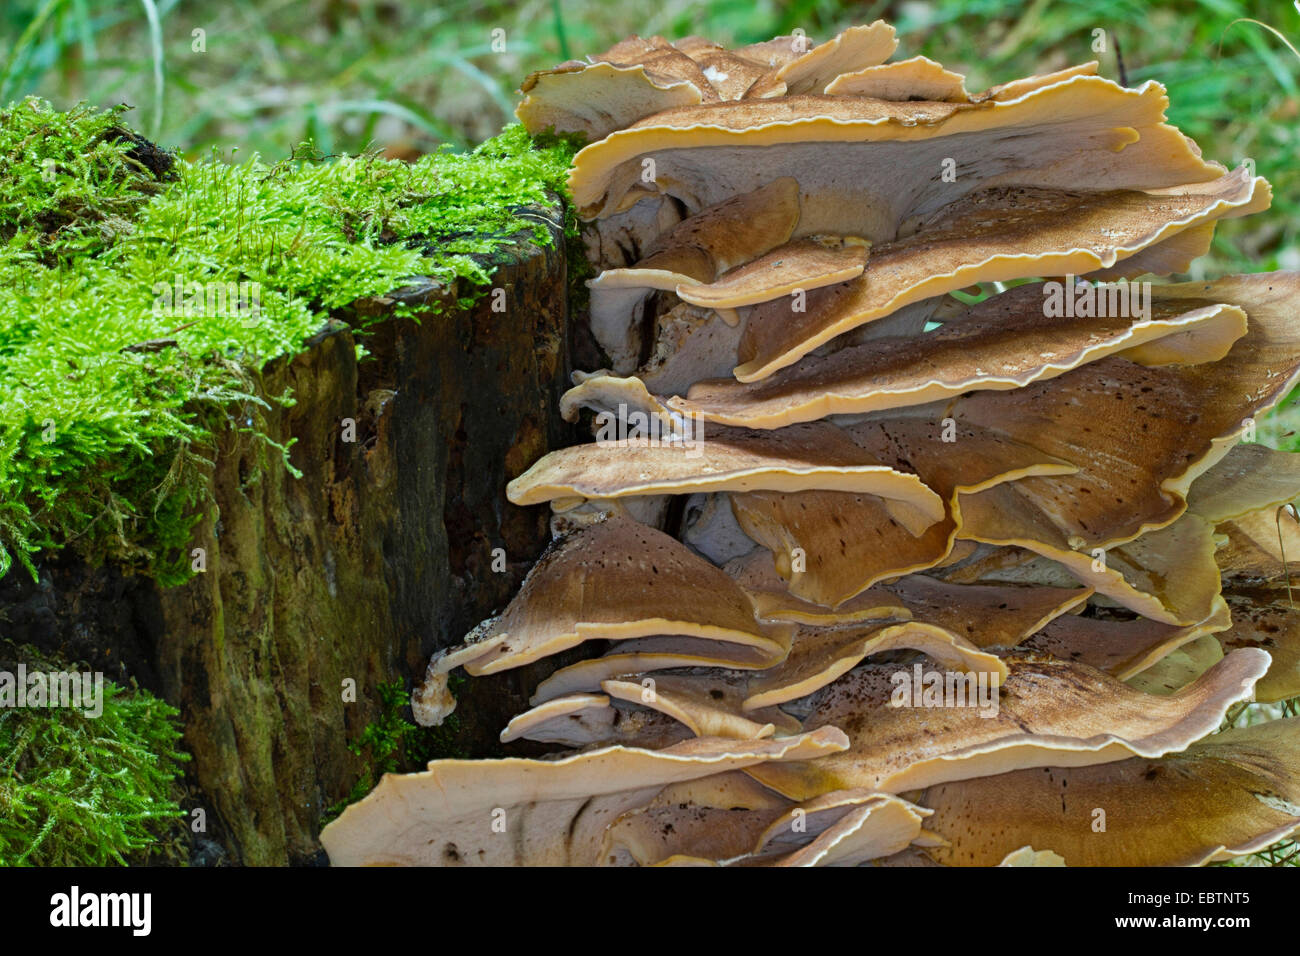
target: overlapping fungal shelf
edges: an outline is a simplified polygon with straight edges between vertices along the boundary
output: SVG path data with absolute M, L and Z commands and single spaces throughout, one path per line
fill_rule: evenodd
M 437 724 L 454 708 L 447 675 L 498 673 L 585 643 L 589 657 L 554 672 L 501 736 L 553 746 L 548 759 L 438 760 L 423 774 L 391 775 L 322 834 L 334 864 L 1193 865 L 1257 850 L 1300 827 L 1300 733 L 1295 719 L 1220 731 L 1232 705 L 1300 695 L 1300 611 L 1291 603 L 1284 553 L 1300 557 L 1300 525 L 1280 507 L 1300 494 L 1300 457 L 1252 444 L 1253 420 L 1282 401 L 1300 375 L 1300 274 L 1274 273 L 1144 287 L 1120 281 L 1181 272 L 1208 247 L 1217 221 L 1267 208 L 1267 182 L 1213 163 L 1165 120 L 1166 94 L 1156 82 L 1125 89 L 1087 64 L 970 94 L 961 76 L 924 57 L 896 60 L 894 29 L 878 21 L 813 47 L 792 36 L 730 51 L 702 39 L 629 38 L 604 54 L 528 77 L 519 116 L 530 131 L 584 134 L 570 179 L 594 265 L 589 324 L 610 365 L 576 374 L 561 410 L 592 425 L 598 440 L 547 454 L 507 489 L 514 504 L 551 503 L 555 539 L 505 611 L 433 658 L 412 702 L 418 720 Z M 975 284 L 1032 279 L 976 303 L 955 294 Z M 982 686 L 991 696 L 961 703 L 952 690 Z M 917 676 L 914 699 L 899 701 L 898 687 Z M 921 693 L 933 673 L 950 695 Z

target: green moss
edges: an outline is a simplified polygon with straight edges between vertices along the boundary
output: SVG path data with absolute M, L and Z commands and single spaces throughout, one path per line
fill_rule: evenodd
M 28 100 L 0 112 L 0 159 L 4 164 L 4 176 L 0 178 L 0 242 L 5 243 L 4 261 L 30 259 L 43 263 L 101 252 L 130 227 L 130 219 L 145 202 L 162 188 L 158 180 L 173 163 L 170 155 L 148 151 L 120 122 L 124 107 L 98 112 L 82 106 L 66 113 L 54 112 L 38 100 Z
M 492 255 L 522 232 L 543 245 L 551 238 L 545 225 L 516 216 L 519 207 L 548 201 L 562 185 L 573 148 L 564 142 L 535 150 L 521 127 L 511 127 L 470 154 L 439 152 L 410 164 L 369 156 L 324 160 L 306 148 L 283 162 L 190 163 L 156 152 L 123 129 L 119 112 L 57 111 L 34 99 L 0 113 L 0 152 L 7 164 L 0 182 L 0 509 L 0 576 L 16 558 L 32 571 L 35 553 L 74 544 L 84 555 L 136 563 L 168 584 L 187 577 L 186 541 L 202 509 L 214 432 L 225 425 L 266 443 L 260 416 L 269 406 L 256 387 L 257 373 L 270 359 L 302 350 L 304 339 L 358 298 L 385 293 L 420 274 L 454 286 L 463 305 L 485 291 Z M 287 462 L 290 449 L 266 446 Z
M 361 799 L 371 791 L 385 773 L 408 773 L 423 770 L 430 760 L 446 758 L 469 758 L 469 754 L 456 740 L 460 727 L 459 717 L 454 712 L 439 727 L 420 727 L 405 718 L 410 693 L 400 681 L 378 684 L 381 711 L 379 717 L 365 728 L 357 739 L 348 745 L 352 753 L 365 758 L 366 766 L 346 799 L 326 809 L 324 822 L 332 820 L 349 804 Z M 448 683 L 453 694 L 465 681 L 464 676 L 452 675 Z
M 93 718 L 71 708 L 0 708 L 0 865 L 104 865 L 146 862 L 179 834 L 183 812 L 178 805 L 180 762 L 189 758 L 175 749 L 181 734 L 172 723 L 177 711 L 143 690 L 121 688 L 105 680 L 101 715 Z M 29 671 L 68 670 L 67 665 L 45 659 L 29 647 L 1 655 L 0 669 L 17 672 L 11 657 L 24 661 Z

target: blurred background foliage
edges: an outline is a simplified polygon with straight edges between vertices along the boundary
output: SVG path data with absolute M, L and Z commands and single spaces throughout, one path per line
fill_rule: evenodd
M 752 42 L 799 29 L 818 41 L 849 25 L 884 17 L 900 28 L 900 57 L 922 53 L 968 75 L 970 89 L 1095 58 L 1106 76 L 1120 77 L 1118 47 L 1131 85 L 1153 78 L 1169 87 L 1171 119 L 1200 143 L 1206 155 L 1231 166 L 1249 159 L 1275 186 L 1274 214 L 1222 226 L 1214 257 L 1201 270 L 1300 268 L 1300 166 L 1293 161 L 1300 145 L 1300 56 L 1287 46 L 1300 42 L 1300 0 L 1088 0 L 879 0 L 857 3 L 840 0 L 665 0 L 652 6 L 631 0 L 455 0 L 397 3 L 380 0 L 6 0 L 0 20 L 0 102 L 35 93 L 62 109 L 84 100 L 103 107 L 125 102 L 137 108 L 131 122 L 144 134 L 195 157 L 233 146 L 274 160 L 307 139 L 324 152 L 358 152 L 372 145 L 395 157 L 412 158 L 446 142 L 463 149 L 489 137 L 511 120 L 520 80 L 531 71 L 602 50 L 628 34 L 703 35 L 727 44 Z M 1108 32 L 1105 53 L 1092 51 L 1097 28 Z

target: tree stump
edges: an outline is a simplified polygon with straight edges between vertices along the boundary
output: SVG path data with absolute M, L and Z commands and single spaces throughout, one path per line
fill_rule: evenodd
M 381 320 L 357 338 L 345 316 L 331 320 L 297 356 L 272 362 L 260 376 L 263 395 L 292 391 L 294 404 L 266 412 L 267 435 L 276 442 L 294 441 L 289 458 L 303 475 L 295 479 L 264 448 L 233 427 L 219 434 L 211 513 L 195 530 L 192 544 L 206 569 L 180 588 L 160 588 L 151 581 L 57 557 L 45 563 L 39 586 L 14 574 L 0 585 L 0 615 L 13 637 L 77 654 L 112 679 L 132 676 L 182 710 L 190 780 L 206 813 L 207 836 L 222 845 L 233 862 L 263 865 L 318 861 L 322 812 L 346 797 L 364 766 L 346 747 L 379 712 L 378 683 L 421 678 L 428 656 L 504 605 L 548 540 L 548 509 L 514 507 L 505 499 L 505 485 L 547 451 L 572 440 L 571 428 L 558 418 L 558 398 L 570 371 L 567 283 L 561 206 L 527 212 L 550 223 L 551 245 L 542 249 L 521 234 L 492 259 L 492 289 L 468 309 L 457 306 L 458 292 L 427 281 L 354 305 L 355 316 Z M 522 711 L 535 677 L 526 670 L 471 684 L 461 701 L 458 745 L 477 755 L 499 749 L 496 736 L 512 714 Z M 418 320 L 389 317 L 399 301 L 424 307 Z M 358 362 L 358 340 L 371 355 Z

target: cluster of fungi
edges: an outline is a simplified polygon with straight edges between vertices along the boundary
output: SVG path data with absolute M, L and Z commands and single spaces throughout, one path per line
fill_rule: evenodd
M 1254 442 L 1255 418 L 1281 402 L 1300 376 L 1300 274 L 1270 273 L 1185 283 L 1136 281 L 1183 272 L 1208 249 L 1216 221 L 1268 207 L 1267 182 L 1204 160 L 1195 144 L 1165 121 L 1166 93 L 1154 81 L 1130 89 L 1098 75 L 1095 62 L 969 94 L 961 76 L 922 56 L 892 62 L 894 29 L 879 21 L 815 46 L 792 36 L 729 51 L 703 39 L 630 38 L 600 56 L 528 77 L 519 116 L 530 130 L 585 135 L 569 178 L 592 262 L 590 329 L 610 367 L 574 376 L 561 413 L 591 426 L 597 440 L 547 454 L 507 488 L 515 505 L 551 504 L 554 539 L 506 609 L 433 658 L 412 702 L 418 720 L 435 725 L 456 705 L 446 681 L 457 666 L 477 676 L 526 665 L 589 641 L 591 656 L 553 671 L 501 737 L 552 745 L 546 757 L 434 761 L 424 773 L 389 775 L 321 836 L 334 864 L 641 865 L 1197 865 L 1259 850 L 1300 828 L 1300 719 L 1231 726 L 1242 702 L 1279 702 L 1300 694 L 1300 609 L 1293 605 L 1285 555 L 1300 556 L 1300 528 L 1287 504 L 1300 493 L 1300 458 Z

